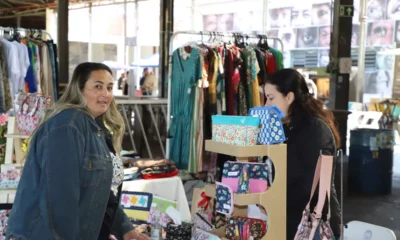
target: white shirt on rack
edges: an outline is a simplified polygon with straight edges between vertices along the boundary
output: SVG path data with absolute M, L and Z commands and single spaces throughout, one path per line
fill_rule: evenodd
M 17 91 L 20 89 L 25 89 L 25 78 L 27 74 L 28 69 L 30 65 L 28 49 L 26 45 L 22 43 L 15 41 L 10 42 L 15 45 L 18 50 L 18 60 L 20 73 L 19 74 L 19 78 L 16 84 L 17 84 Z
M 17 83 L 20 77 L 19 59 L 18 54 L 18 49 L 16 45 L 5 39 L 1 37 L 0 38 L 2 43 L 4 54 L 4 55 L 7 65 L 8 80 L 10 85 L 10 88 L 11 96 L 13 96 L 18 92 L 18 88 Z

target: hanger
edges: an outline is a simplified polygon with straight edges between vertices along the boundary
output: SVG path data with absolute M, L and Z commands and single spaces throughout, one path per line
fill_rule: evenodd
M 13 36 L 13 40 L 20 42 L 21 38 L 21 36 L 17 29 L 15 27 L 14 29 Z
M 200 31 L 201 39 L 201 43 L 204 44 L 203 33 L 204 32 Z
M 269 49 L 268 40 L 266 35 L 258 35 L 259 39 L 259 41 L 257 45 L 261 48 L 267 50 Z
M 235 45 L 240 48 L 244 48 L 245 47 L 244 38 L 242 34 L 236 34 L 236 36 Z

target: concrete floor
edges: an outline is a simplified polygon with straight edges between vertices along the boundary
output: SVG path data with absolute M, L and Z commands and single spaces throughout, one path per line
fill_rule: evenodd
M 343 212 L 344 222 L 347 223 L 353 220 L 361 221 L 389 228 L 395 232 L 397 239 L 400 239 L 400 147 L 396 147 L 394 161 L 393 186 L 391 195 L 374 197 L 368 196 L 357 196 L 347 193 L 347 162 L 345 159 L 344 170 L 345 181 L 344 188 L 344 201 Z

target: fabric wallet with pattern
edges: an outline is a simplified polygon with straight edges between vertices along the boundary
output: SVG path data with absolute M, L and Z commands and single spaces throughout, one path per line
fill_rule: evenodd
M 261 239 L 267 232 L 267 225 L 265 221 L 259 219 L 243 217 L 233 217 L 229 219 L 228 219 L 226 227 L 226 233 L 225 231 L 226 238 L 231 239 L 229 240 L 238 239 L 238 237 L 240 237 L 244 239 L 250 239 L 250 237 L 254 238 L 255 239 Z M 246 229 L 247 231 L 250 236 L 247 236 Z
M 229 161 L 225 162 L 222 174 L 222 183 L 231 187 L 234 193 L 259 193 L 267 191 L 268 187 L 268 165 L 264 163 L 247 163 L 239 162 Z M 247 180 L 240 182 L 243 184 L 239 187 L 241 175 L 243 177 L 247 174 Z M 247 187 L 248 185 L 248 189 L 241 189 Z M 245 172 L 247 168 L 248 173 Z M 244 165 L 246 167 L 244 170 Z M 248 181 L 248 183 L 245 182 Z
M 134 219 L 143 221 L 147 221 L 149 218 L 150 210 L 151 208 L 153 195 L 151 193 L 139 192 L 122 191 L 121 194 L 121 205 L 123 208 L 125 213 L 130 219 Z
M 234 209 L 233 204 L 233 193 L 232 188 L 228 185 L 218 182 L 216 182 L 216 212 L 229 216 L 232 214 Z

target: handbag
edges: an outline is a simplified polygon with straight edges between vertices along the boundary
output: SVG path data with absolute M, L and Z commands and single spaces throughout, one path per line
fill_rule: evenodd
M 261 193 L 267 191 L 268 187 L 268 165 L 264 163 L 255 163 L 241 162 L 229 161 L 224 163 L 224 166 L 222 174 L 222 180 L 221 182 L 231 187 L 234 193 Z M 244 186 L 248 186 L 248 189 L 242 189 L 246 187 Z M 244 179 L 241 182 L 240 179 Z
M 41 116 L 49 105 L 51 100 L 49 98 L 37 93 L 31 93 L 17 92 L 15 99 L 15 111 L 17 119 L 17 125 L 18 129 L 21 134 L 30 135 L 32 134 L 34 130 L 38 127 L 40 120 Z
M 330 195 L 333 165 L 333 156 L 327 156 L 321 154 L 318 160 L 314 176 L 310 199 L 304 211 L 303 210 L 303 215 L 296 234 L 294 240 L 310 240 L 314 239 L 329 240 L 335 240 L 334 235 L 329 223 L 331 214 L 330 203 Z M 317 205 L 315 206 L 314 213 L 310 213 L 310 204 L 316 189 L 319 182 L 319 192 Z M 323 208 L 326 198 L 328 195 L 328 208 L 327 219 L 326 221 L 322 219 L 322 212 Z
M 260 117 L 260 122 L 261 128 L 258 134 L 257 144 L 262 144 L 264 145 L 281 143 L 285 141 L 286 139 L 281 119 L 285 117 L 284 113 L 276 106 L 260 106 L 262 107 L 257 107 L 249 109 L 249 116 L 256 117 Z

